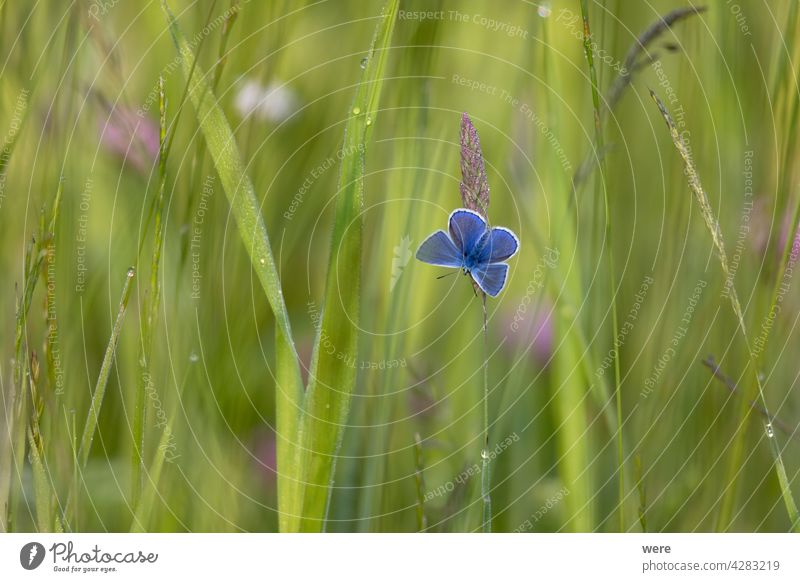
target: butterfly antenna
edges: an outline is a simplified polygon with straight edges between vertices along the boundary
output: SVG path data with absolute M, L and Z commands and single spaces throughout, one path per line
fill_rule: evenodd
M 453 274 L 455 274 L 455 271 L 451 271 L 443 275 L 436 277 L 437 279 L 441 279 Z

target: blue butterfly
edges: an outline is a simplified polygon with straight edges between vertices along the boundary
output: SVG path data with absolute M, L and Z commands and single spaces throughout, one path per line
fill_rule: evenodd
M 515 234 L 508 229 L 500 227 L 489 227 L 485 219 L 475 211 L 462 208 L 451 212 L 449 219 L 449 233 L 439 229 L 422 242 L 416 254 L 418 260 L 434 265 L 462 269 L 465 275 L 469 274 L 481 289 L 490 296 L 495 297 L 501 292 L 505 284 L 509 267 L 504 261 L 515 255 L 519 248 L 519 241 Z

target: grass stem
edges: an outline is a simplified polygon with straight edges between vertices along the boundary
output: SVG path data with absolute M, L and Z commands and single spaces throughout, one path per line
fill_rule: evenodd
M 718 256 L 725 281 L 725 290 L 736 319 L 738 328 L 745 343 L 748 357 L 748 365 L 751 369 L 755 380 L 755 385 L 762 408 L 769 417 L 761 376 L 758 368 L 757 357 L 750 345 L 742 310 L 728 263 L 720 226 L 701 183 L 699 174 L 696 168 L 689 149 L 671 116 L 658 96 L 651 89 L 650 94 L 659 109 L 670 133 L 674 146 L 682 158 L 689 185 L 697 200 L 706 226 L 709 231 Z M 717 529 L 723 531 L 728 528 L 735 496 L 734 478 L 741 470 L 741 457 L 743 448 L 746 420 L 750 412 L 749 395 L 746 395 L 741 404 L 741 419 L 736 429 L 728 474 L 728 486 L 723 497 L 718 517 Z M 779 447 L 775 444 L 776 438 L 771 428 L 767 432 L 774 458 L 776 475 L 779 481 L 788 516 L 795 531 L 800 531 L 800 518 L 788 482 Z
M 611 218 L 606 177 L 601 101 L 596 70 L 594 63 L 594 49 L 590 26 L 587 0 L 581 0 L 581 10 L 583 21 L 583 45 L 588 66 L 591 84 L 594 119 L 596 152 L 599 159 L 600 173 L 596 188 L 602 191 L 604 207 L 604 243 L 607 253 L 612 321 L 612 335 L 614 374 L 614 390 L 616 406 L 616 429 L 618 476 L 618 505 L 619 531 L 623 533 L 626 529 L 624 506 L 625 502 L 625 488 L 624 447 L 622 425 L 622 408 L 621 379 L 618 350 L 619 344 L 618 334 L 619 328 L 616 301 L 615 265 L 613 255 Z
M 132 266 L 127 271 L 116 318 L 103 360 L 82 435 L 78 456 L 81 469 L 85 468 L 89 455 L 96 430 L 100 411 L 115 355 L 116 349 L 126 312 L 132 286 L 132 281 L 136 272 Z
M 484 428 L 483 441 L 483 447 L 481 453 L 482 464 L 481 481 L 482 513 L 482 532 L 491 534 L 492 528 L 491 487 L 489 441 L 489 397 L 488 364 L 489 353 L 487 301 L 486 294 L 482 292 L 483 336 L 484 340 L 483 345 L 484 349 L 483 366 L 483 424 Z

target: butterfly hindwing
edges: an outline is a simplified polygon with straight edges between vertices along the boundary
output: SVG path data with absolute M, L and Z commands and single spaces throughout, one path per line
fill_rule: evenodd
M 492 297 L 496 297 L 502 290 L 505 284 L 509 267 L 506 263 L 495 263 L 493 264 L 485 264 L 475 269 L 470 272 L 471 276 L 483 291 Z
M 460 268 L 463 263 L 463 255 L 448 235 L 442 230 L 438 230 L 424 240 L 418 249 L 416 254 L 416 258 L 421 261 L 437 266 Z

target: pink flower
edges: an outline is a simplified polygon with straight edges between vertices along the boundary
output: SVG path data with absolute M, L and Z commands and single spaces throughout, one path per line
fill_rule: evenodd
M 262 429 L 255 432 L 253 451 L 254 460 L 258 473 L 266 485 L 271 486 L 275 484 L 277 475 L 276 446 L 276 440 L 275 433 L 270 430 Z
M 132 165 L 135 170 L 144 175 L 149 173 L 158 158 L 159 150 L 159 127 L 151 118 L 138 116 L 134 110 L 123 107 L 116 107 L 109 111 L 107 118 L 99 117 L 98 122 L 98 129 L 101 142 L 107 151 L 122 159 L 123 163 Z
M 752 227 L 749 232 L 754 249 L 777 267 L 782 258 L 787 239 L 792 228 L 791 223 L 793 212 L 793 207 L 784 215 L 782 220 L 774 219 L 771 210 L 769 201 L 764 197 L 760 197 L 755 202 L 753 212 Z M 794 230 L 793 246 L 790 253 L 800 245 L 800 224 Z M 775 223 L 780 222 L 780 227 Z
M 539 365 L 544 366 L 548 363 L 552 356 L 554 343 L 554 333 L 552 315 L 554 307 L 546 300 L 541 300 L 540 305 L 534 310 L 535 301 L 531 302 L 523 312 L 521 308 L 505 316 L 503 333 L 508 336 L 508 346 L 526 351 Z

